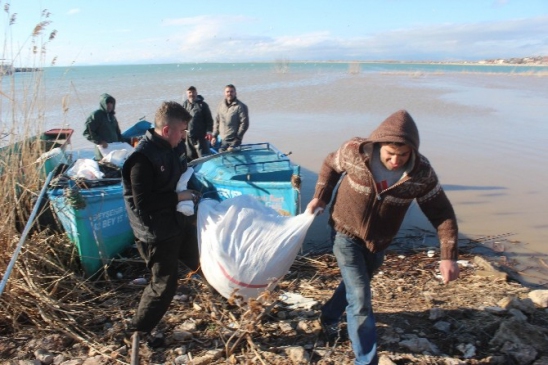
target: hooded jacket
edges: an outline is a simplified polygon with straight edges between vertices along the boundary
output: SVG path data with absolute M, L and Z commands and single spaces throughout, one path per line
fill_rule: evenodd
M 213 128 L 213 120 L 211 112 L 209 107 L 201 95 L 197 95 L 193 104 L 188 99 L 183 102 L 182 106 L 191 114 L 192 118 L 188 126 L 188 134 L 190 138 L 195 139 L 200 139 L 205 138 L 207 132 L 211 132 Z
M 457 245 L 458 229 L 455 213 L 429 161 L 419 153 L 420 140 L 418 130 L 414 121 L 407 111 L 401 110 L 391 115 L 374 130 L 368 138 L 354 138 L 346 142 L 336 151 L 331 153 L 326 157 L 320 170 L 314 197 L 326 203 L 330 202 L 337 184 L 339 185 L 331 206 L 329 223 L 336 231 L 361 240 L 372 253 L 384 250 L 388 247 L 399 230 L 409 206 L 415 198 L 421 209 L 437 231 L 441 247 L 441 259 L 456 259 L 458 255 Z M 377 190 L 370 163 L 373 154 L 374 144 L 382 142 L 401 142 L 411 147 L 412 154 L 402 178 L 395 184 L 382 191 Z
M 100 102 L 100 108 L 90 114 L 85 124 L 85 129 L 83 133 L 85 138 L 97 145 L 104 141 L 108 143 L 124 141 L 115 115 L 115 109 L 116 101 L 110 94 L 105 93 L 101 95 Z M 114 107 L 111 113 L 107 113 L 107 101 L 112 100 Z

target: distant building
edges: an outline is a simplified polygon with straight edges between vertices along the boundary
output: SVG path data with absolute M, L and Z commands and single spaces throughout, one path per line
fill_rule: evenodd
M 5 63 L 4 60 L 0 60 L 0 76 L 9 75 L 11 75 L 14 71 L 12 64 Z

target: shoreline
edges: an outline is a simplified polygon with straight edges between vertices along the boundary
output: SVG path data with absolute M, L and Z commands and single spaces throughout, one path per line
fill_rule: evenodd
M 548 57 L 544 57 L 547 59 L 539 62 L 523 62 L 517 63 L 509 61 L 497 60 L 463 61 L 410 61 L 388 60 L 300 60 L 278 59 L 264 61 L 216 62 L 181 62 L 159 63 L 127 64 L 109 64 L 55 65 L 43 67 L 39 69 L 28 67 L 20 67 L 17 69 L 32 69 L 32 71 L 39 71 L 45 68 L 89 67 L 103 67 L 134 66 L 167 65 L 198 65 L 202 64 L 209 65 L 229 65 L 260 64 L 287 65 L 296 64 L 383 64 L 406 65 L 444 65 L 467 66 L 504 66 L 527 67 L 548 67 Z

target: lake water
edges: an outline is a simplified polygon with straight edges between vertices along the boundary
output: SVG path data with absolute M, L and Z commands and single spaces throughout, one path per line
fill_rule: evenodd
M 6 98 L 1 98 L 2 132 L 15 120 L 41 120 L 47 128 L 66 126 L 75 129 L 72 147 L 78 149 L 92 146 L 81 135 L 87 115 L 97 108 L 100 94 L 107 92 L 117 99 L 116 112 L 123 130 L 143 117 L 152 122 L 155 110 L 163 100 L 181 101 L 187 87 L 194 84 L 214 112 L 223 95 L 224 84 L 236 84 L 239 98 L 249 106 L 251 125 L 244 142 L 270 142 L 284 152 L 291 152 L 292 161 L 301 165 L 303 173 L 303 210 L 311 197 L 317 173 L 325 156 L 353 136 L 366 136 L 392 112 L 403 108 L 409 111 L 417 123 L 421 137 L 421 151 L 431 161 L 457 213 L 462 242 L 472 239 L 496 250 L 522 272 L 525 281 L 543 285 L 548 284 L 548 221 L 544 209 L 548 204 L 548 169 L 545 162 L 548 157 L 548 89 L 546 85 L 548 67 L 382 64 L 309 63 L 293 64 L 196 64 L 47 68 L 43 72 L 19 74 L 2 79 L 2 94 L 18 96 L 14 112 Z M 310 246 L 328 245 L 325 214 L 317 218 L 307 237 L 306 244 Z M 430 232 L 432 228 L 417 208 L 412 207 L 401 232 L 417 227 Z

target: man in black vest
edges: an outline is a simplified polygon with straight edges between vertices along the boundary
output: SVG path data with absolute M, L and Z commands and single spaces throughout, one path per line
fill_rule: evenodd
M 199 255 L 195 222 L 195 216 L 188 217 L 175 210 L 178 202 L 186 200 L 198 201 L 199 195 L 196 191 L 187 190 L 177 193 L 176 186 L 181 174 L 187 170 L 186 156 L 183 143 L 191 116 L 178 102 L 164 102 L 156 112 L 154 124 L 154 128 L 147 131 L 145 136 L 124 164 L 122 171 L 125 204 L 138 249 L 151 273 L 150 282 L 144 291 L 129 330 L 150 334 L 165 314 L 177 289 L 178 263 L 180 258 L 192 271 L 199 267 Z M 149 346 L 158 347 L 163 343 L 162 339 L 149 336 Z
M 197 90 L 194 86 L 190 86 L 186 91 L 187 99 L 182 103 L 183 107 L 191 114 L 192 118 L 188 126 L 188 131 L 186 139 L 186 146 L 188 161 L 211 154 L 208 140 L 207 142 L 206 136 L 210 136 L 213 128 L 213 118 L 209 106 L 204 100 L 203 96 L 198 94 Z

